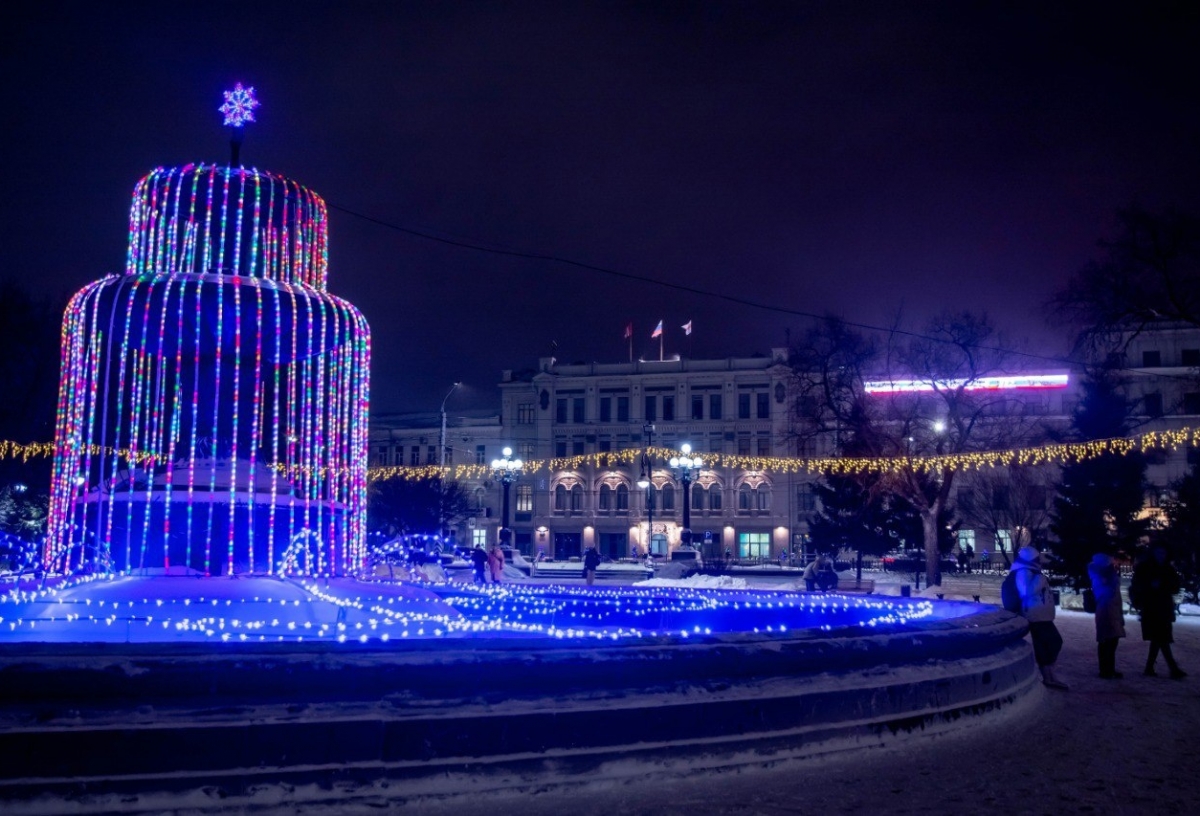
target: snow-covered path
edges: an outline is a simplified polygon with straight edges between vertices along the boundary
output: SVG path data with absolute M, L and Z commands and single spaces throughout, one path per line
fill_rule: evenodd
M 1065 693 L 1044 690 L 1020 710 L 951 735 L 913 740 L 880 752 L 839 754 L 825 759 L 672 780 L 661 779 L 650 764 L 643 781 L 606 782 L 602 779 L 558 789 L 552 780 L 538 793 L 491 792 L 438 804 L 423 800 L 405 805 L 402 792 L 370 801 L 281 804 L 276 813 L 376 813 L 387 807 L 394 812 L 454 816 L 492 816 L 496 813 L 518 812 L 523 816 L 640 814 L 644 815 L 846 813 L 916 814 L 943 813 L 1066 814 L 1192 814 L 1200 811 L 1200 619 L 1188 617 L 1176 624 L 1176 656 L 1192 676 L 1182 681 L 1140 676 L 1145 649 L 1136 620 L 1118 652 L 1118 668 L 1125 672 L 1125 679 L 1105 682 L 1097 677 L 1092 616 L 1060 611 L 1058 623 L 1066 642 L 1059 664 L 1072 689 Z

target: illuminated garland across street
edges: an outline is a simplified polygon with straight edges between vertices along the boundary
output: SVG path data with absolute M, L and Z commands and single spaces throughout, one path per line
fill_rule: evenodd
M 1153 431 L 1133 437 L 934 456 L 875 458 L 793 458 L 750 456 L 713 453 L 705 457 L 712 467 L 725 467 L 762 472 L 856 474 L 892 472 L 908 468 L 920 471 L 957 470 L 976 470 L 993 467 L 1059 465 L 1092 459 L 1108 454 L 1126 455 L 1133 452 L 1146 453 L 1200 445 L 1200 428 L 1185 427 L 1176 430 Z M 664 459 L 677 452 L 670 449 L 654 447 L 524 462 L 526 471 L 552 471 L 613 467 L 636 463 L 644 453 Z M 488 465 L 460 465 L 443 467 L 431 464 L 424 466 L 375 466 L 367 470 L 368 481 L 396 478 L 415 480 L 438 478 L 453 480 L 490 478 L 491 470 Z M 55 448 L 52 443 L 32 443 L 25 445 L 0 439 L 0 458 L 28 458 L 53 455 Z M 135 451 L 111 451 L 107 452 L 138 461 L 153 462 L 154 455 Z M 309 472 L 285 468 L 280 472 Z

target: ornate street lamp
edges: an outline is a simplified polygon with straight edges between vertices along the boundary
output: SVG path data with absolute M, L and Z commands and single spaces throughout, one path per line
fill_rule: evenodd
M 691 456 L 691 444 L 685 443 L 680 446 L 681 455 L 677 457 L 672 457 L 669 462 L 672 472 L 680 481 L 683 487 L 683 528 L 681 532 L 681 543 L 685 546 L 691 546 L 692 536 L 690 525 L 690 511 L 691 497 L 690 486 L 694 475 L 698 473 L 703 464 L 702 459 L 698 456 Z
M 645 555 L 652 555 L 653 531 L 653 485 L 652 481 L 653 461 L 649 452 L 652 445 L 655 428 L 654 424 L 646 424 L 643 428 L 646 439 L 646 447 L 641 458 L 641 474 L 637 483 L 638 487 L 646 491 L 645 496 L 647 515 L 647 537 L 644 543 Z
M 513 481 L 523 473 L 524 462 L 520 458 L 515 459 L 511 458 L 513 452 L 510 447 L 504 447 L 502 453 L 504 457 L 491 461 L 492 476 L 500 481 L 503 489 L 502 518 L 502 524 L 500 532 L 500 541 L 507 546 L 511 541 L 511 532 L 509 528 L 510 510 L 510 488 Z

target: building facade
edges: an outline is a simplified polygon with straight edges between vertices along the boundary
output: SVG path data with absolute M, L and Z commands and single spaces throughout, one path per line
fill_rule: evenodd
M 511 527 L 515 546 L 529 557 L 575 558 L 591 545 L 610 558 L 665 555 L 684 546 L 684 508 L 687 504 L 693 546 L 707 557 L 731 556 L 748 561 L 806 556 L 810 522 L 819 508 L 812 486 L 819 476 L 803 469 L 753 468 L 753 457 L 823 456 L 835 452 L 836 439 L 797 440 L 793 425 L 795 380 L 786 349 L 774 349 L 769 356 L 707 360 L 642 361 L 610 364 L 562 364 L 543 357 L 535 370 L 501 372 L 500 410 L 450 416 L 443 439 L 439 414 L 375 416 L 371 427 L 371 466 L 435 467 L 443 460 L 473 499 L 474 513 L 446 530 L 458 542 L 487 544 L 499 540 L 503 491 L 489 466 L 509 446 L 515 457 L 541 466 L 527 469 L 510 486 Z M 1165 326 L 1124 338 L 1120 353 L 1137 433 L 1200 426 L 1200 328 Z M 978 554 L 1007 551 L 1047 536 L 1058 466 L 1044 464 L 1021 479 L 986 469 L 959 474 L 952 504 L 957 513 L 959 545 Z M 1063 433 L 1081 397 L 1076 375 L 1060 387 L 1029 384 L 1036 374 L 986 386 L 1008 392 L 1002 403 Z M 1191 446 L 1149 454 L 1147 509 L 1151 513 L 1200 453 Z M 670 467 L 669 455 L 687 443 L 704 463 L 691 474 L 686 496 L 681 472 Z M 737 467 L 705 460 L 714 453 L 740 461 Z M 649 462 L 636 454 L 647 446 L 658 452 Z
M 746 559 L 775 558 L 804 544 L 811 503 L 796 497 L 811 480 L 808 476 L 702 464 L 688 478 L 690 495 L 685 495 L 683 474 L 669 465 L 668 453 L 688 444 L 701 461 L 713 453 L 752 457 L 791 456 L 787 351 L 775 348 L 770 356 L 713 360 L 642 361 L 613 364 L 560 364 L 552 358 L 541 358 L 537 370 L 519 375 L 505 371 L 500 384 L 504 433 L 511 441 L 516 455 L 525 460 L 551 460 L 551 467 L 528 475 L 516 485 L 513 528 L 518 547 L 558 559 L 575 557 L 591 545 L 610 558 L 666 554 L 684 545 L 685 502 L 690 520 L 693 546 L 708 557 L 729 555 Z M 603 455 L 649 446 L 663 452 L 649 461 Z

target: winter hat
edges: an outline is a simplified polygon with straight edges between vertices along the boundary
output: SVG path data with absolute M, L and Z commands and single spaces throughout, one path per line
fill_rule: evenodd
M 1032 546 L 1026 545 L 1019 550 L 1015 560 L 1032 566 L 1037 566 L 1040 557 L 1040 552 Z

